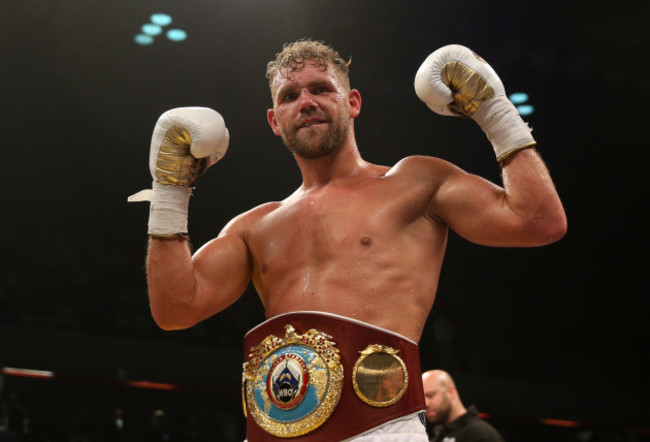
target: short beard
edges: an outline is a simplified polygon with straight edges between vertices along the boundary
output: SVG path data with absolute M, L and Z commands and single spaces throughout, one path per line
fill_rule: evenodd
M 348 135 L 350 127 L 350 121 L 345 115 L 341 115 L 331 122 L 331 127 L 325 133 L 315 135 L 307 139 L 298 136 L 297 130 L 291 133 L 282 132 L 282 138 L 285 144 L 290 151 L 299 156 L 306 159 L 314 159 L 329 155 L 339 149 L 345 141 Z
M 449 418 L 451 411 L 451 407 L 448 403 L 448 406 L 442 410 L 438 410 L 436 414 L 436 418 L 435 419 L 431 419 L 428 417 L 426 417 L 427 422 L 431 425 L 436 425 L 445 424 L 449 419 Z

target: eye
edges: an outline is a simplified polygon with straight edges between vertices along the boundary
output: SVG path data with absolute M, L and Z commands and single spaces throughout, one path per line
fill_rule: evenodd
M 323 85 L 319 86 L 317 86 L 312 89 L 312 93 L 316 95 L 325 93 L 329 92 L 329 88 Z
M 296 100 L 298 96 L 298 93 L 294 92 L 288 92 L 281 96 L 280 102 L 290 102 Z

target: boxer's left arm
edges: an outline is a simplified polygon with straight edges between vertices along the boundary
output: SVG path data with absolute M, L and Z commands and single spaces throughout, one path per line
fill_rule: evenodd
M 482 177 L 469 173 L 447 162 L 428 170 L 428 175 L 435 175 L 434 193 L 429 202 L 428 212 L 430 216 L 443 221 L 453 230 L 466 239 L 481 245 L 501 247 L 532 247 L 546 245 L 557 241 L 563 237 L 566 231 L 566 218 L 563 208 L 545 164 L 534 149 L 527 149 L 516 153 L 504 164 L 502 172 L 503 186 L 493 183 Z
M 503 188 L 478 176 L 467 173 L 447 162 L 434 172 L 438 177 L 429 209 L 429 215 L 442 220 L 463 237 L 476 243 L 494 246 L 537 246 L 551 243 L 561 238 L 566 230 L 566 217 L 548 169 L 535 149 L 536 144 L 530 133 L 530 129 L 507 98 L 501 80 L 488 64 L 469 49 L 459 45 L 449 45 L 432 53 L 421 66 L 416 76 L 415 85 L 417 95 L 435 112 L 443 115 L 466 116 L 476 121 L 487 135 L 502 169 Z

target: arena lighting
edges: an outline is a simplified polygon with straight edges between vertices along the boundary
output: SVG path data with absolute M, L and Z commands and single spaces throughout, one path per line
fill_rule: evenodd
M 154 41 L 153 37 L 149 35 L 141 34 L 137 34 L 134 38 L 135 43 L 141 45 L 148 45 L 153 43 Z
M 188 34 L 184 31 L 180 29 L 172 29 L 167 32 L 167 38 L 168 38 L 173 41 L 182 41 L 186 39 Z
M 0 373 L 9 376 L 23 377 L 47 379 L 51 379 L 57 377 L 62 378 L 51 371 L 30 369 L 9 367 L 0 367 Z M 164 390 L 180 390 L 181 387 L 173 384 L 144 381 L 127 381 L 120 383 L 122 384 L 131 387 Z
M 514 93 L 509 96 L 510 101 L 514 104 L 520 104 L 525 103 L 528 99 L 529 98 L 527 93 L 521 92 L 516 92 L 518 93 Z
M 156 24 L 153 24 L 150 23 L 143 25 L 141 29 L 144 34 L 152 36 L 158 35 L 162 33 L 162 27 Z
M 141 33 L 134 36 L 134 42 L 139 45 L 144 46 L 154 44 L 156 36 L 163 34 L 163 28 L 171 24 L 174 21 L 170 15 L 162 13 L 157 13 L 150 16 L 150 22 L 141 26 Z M 170 41 L 179 42 L 187 39 L 187 31 L 180 29 L 169 29 L 164 34 Z
M 128 386 L 139 388 L 155 389 L 162 390 L 177 390 L 180 388 L 177 386 L 172 384 L 160 383 L 144 381 L 127 381 L 124 383 Z
M 521 116 L 525 116 L 530 115 L 534 112 L 534 106 L 527 104 L 529 97 L 527 93 L 523 92 L 512 93 L 508 98 L 515 105 L 517 110 Z
M 516 107 L 518 112 L 522 116 L 530 115 L 534 112 L 534 108 L 532 105 L 524 104 L 525 105 L 520 105 Z
M 172 18 L 168 14 L 160 13 L 156 13 L 158 14 L 153 14 L 150 18 L 151 23 L 152 23 L 159 26 L 166 26 L 172 23 Z
M 579 427 L 580 425 L 578 422 L 574 421 L 567 420 L 551 419 L 541 419 L 540 422 L 545 425 L 552 426 L 566 427 L 573 428 Z
M 544 425 L 549 426 L 563 427 L 572 428 L 576 428 L 581 426 L 580 422 L 568 420 L 554 419 L 539 419 L 539 422 Z M 490 420 L 491 416 L 489 414 L 482 412 L 478 412 L 478 416 L 482 419 L 486 420 Z
M 8 367 L 4 367 L 0 369 L 0 373 L 7 375 L 14 376 L 26 377 L 39 378 L 55 378 L 55 373 L 51 371 L 27 369 Z

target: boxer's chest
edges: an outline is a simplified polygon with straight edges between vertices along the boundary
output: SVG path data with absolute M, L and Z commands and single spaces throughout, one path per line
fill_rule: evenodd
M 379 186 L 354 189 L 339 189 L 335 188 L 293 199 L 266 216 L 259 222 L 250 238 L 249 246 L 257 264 L 261 267 L 263 272 L 269 270 L 281 271 L 286 268 L 304 265 L 316 265 L 323 263 L 343 262 L 361 254 L 366 254 L 385 246 L 400 229 L 400 209 Z

